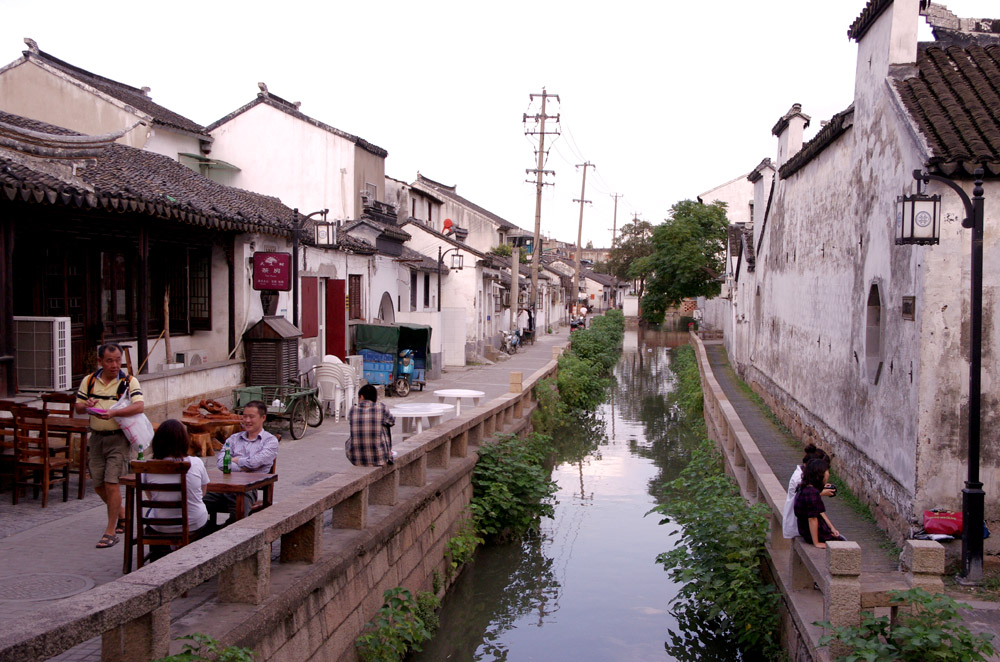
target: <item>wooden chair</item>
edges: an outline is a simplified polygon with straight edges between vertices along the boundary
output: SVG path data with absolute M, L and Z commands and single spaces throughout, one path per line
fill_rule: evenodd
M 76 418 L 75 406 L 76 398 L 76 393 L 50 392 L 41 394 L 42 403 L 42 410 L 47 411 L 51 417 Z M 70 458 L 72 470 L 73 468 L 73 458 L 78 457 L 79 444 L 82 437 L 80 433 L 58 432 L 49 432 L 50 452 L 54 455 L 65 455 Z M 79 473 L 85 472 L 87 467 L 76 467 L 75 470 Z M 75 449 L 73 442 L 75 438 L 77 445 Z
M 272 505 L 273 501 L 273 493 L 274 485 L 273 484 L 262 487 L 262 498 L 254 503 L 249 514 L 253 514 Z M 277 459 L 276 457 L 268 473 L 277 473 Z
M 145 546 L 186 546 L 190 541 L 187 500 L 186 475 L 191 466 L 189 461 L 160 460 L 132 461 L 131 468 L 135 475 L 135 503 L 134 510 L 136 518 L 135 536 L 136 550 L 136 569 L 141 568 L 145 559 Z M 160 509 L 159 516 L 164 508 L 177 511 L 178 515 L 171 517 L 149 517 L 146 510 L 152 508 Z M 180 526 L 181 530 L 175 533 L 162 533 L 146 528 L 153 525 L 158 526 Z M 178 476 L 177 482 L 157 482 L 149 479 L 153 476 Z
M 13 504 L 17 505 L 20 488 L 32 487 L 36 495 L 40 488 L 42 492 L 42 508 L 46 507 L 48 495 L 51 485 L 63 483 L 63 502 L 67 501 L 69 484 L 69 457 L 54 457 L 49 446 L 48 421 L 49 412 L 32 407 L 14 406 L 12 410 L 14 422 L 15 454 L 13 478 Z M 37 432 L 37 436 L 31 436 L 31 432 Z

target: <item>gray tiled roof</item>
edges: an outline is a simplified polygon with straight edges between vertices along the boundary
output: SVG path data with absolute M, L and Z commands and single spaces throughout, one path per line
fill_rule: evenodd
M 153 122 L 193 133 L 207 136 L 206 128 L 152 101 L 145 91 L 95 74 L 70 64 L 42 51 L 27 50 L 22 53 L 27 60 L 43 63 L 56 69 L 67 75 L 116 99 L 133 107 L 151 117 Z
M 916 74 L 896 81 L 895 88 L 917 128 L 927 141 L 931 152 L 927 165 L 946 174 L 961 173 L 969 175 L 982 163 L 987 175 L 1000 176 L 1000 39 L 981 38 L 965 45 L 943 42 L 923 43 L 919 45 Z
M 17 150 L 18 138 L 2 127 L 4 139 L 0 151 L 0 200 L 19 200 L 32 203 L 58 204 L 86 209 L 101 209 L 147 215 L 152 217 L 227 231 L 260 232 L 284 236 L 290 234 L 289 228 L 295 213 L 278 199 L 219 184 L 165 156 L 113 143 L 88 150 L 86 166 L 75 175 L 52 168 L 50 164 L 31 155 L 31 150 Z M 73 138 L 82 134 L 0 111 L 0 124 L 50 135 L 52 143 L 59 143 L 59 137 Z M 37 135 L 30 138 L 37 143 Z
M 514 229 L 518 227 L 512 223 L 457 194 L 455 185 L 449 186 L 430 179 L 418 173 L 418 179 L 412 186 L 421 191 L 420 185 L 439 195 L 457 202 L 481 214 L 497 223 L 501 228 L 510 229 Z

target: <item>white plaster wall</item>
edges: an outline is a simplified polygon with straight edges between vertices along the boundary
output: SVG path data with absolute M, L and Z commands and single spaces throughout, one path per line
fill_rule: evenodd
M 441 223 L 450 218 L 456 226 L 468 230 L 469 234 L 465 242 L 473 248 L 482 252 L 487 252 L 492 248 L 500 244 L 500 237 L 497 224 L 481 214 L 445 197 L 445 202 L 441 209 Z M 442 226 L 438 225 L 434 228 L 442 232 Z
M 284 204 L 306 214 L 322 209 L 329 209 L 329 220 L 357 219 L 354 163 L 355 145 L 346 139 L 297 119 L 265 104 L 259 104 L 212 131 L 214 140 L 211 156 L 240 167 L 240 172 L 212 170 L 212 178 L 223 183 L 280 198 Z M 376 181 L 384 189 L 384 172 Z
M 399 271 L 398 263 L 390 257 L 381 255 L 374 255 L 372 262 L 372 270 L 368 309 L 371 313 L 372 319 L 378 314 L 380 304 L 384 293 L 388 293 L 392 299 L 394 312 L 397 308 L 397 295 L 400 295 L 398 279 Z
M 11 113 L 35 119 L 90 135 L 100 135 L 120 131 L 132 125 L 140 119 L 138 115 L 125 109 L 123 104 L 115 104 L 105 98 L 48 71 L 33 62 L 28 61 L 0 72 L 0 108 Z M 141 124 L 117 141 L 141 149 L 145 146 L 149 127 Z
M 179 160 L 179 153 L 187 153 L 200 154 L 200 140 L 194 136 L 172 131 L 162 126 L 155 126 L 149 133 L 149 137 L 145 145 L 145 149 L 168 157 L 174 160 Z M 194 165 L 190 159 L 184 159 L 183 163 L 189 166 Z M 201 172 L 197 168 L 193 168 L 197 172 Z
M 726 203 L 726 214 L 730 224 L 751 222 L 750 211 L 750 204 L 754 199 L 754 186 L 744 175 L 699 195 L 704 204 L 711 204 L 717 201 Z

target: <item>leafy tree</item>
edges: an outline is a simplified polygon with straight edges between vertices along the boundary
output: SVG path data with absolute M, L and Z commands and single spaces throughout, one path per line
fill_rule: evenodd
M 592 240 L 588 240 L 588 241 L 585 247 L 586 249 L 591 250 L 594 248 Z
M 652 252 L 647 263 L 641 265 L 649 269 L 646 281 L 646 291 L 641 300 L 643 320 L 656 324 L 661 323 L 667 310 L 689 297 L 717 295 L 720 291 L 719 274 L 723 272 L 728 222 L 725 203 L 718 201 L 708 205 L 689 200 L 676 203 L 671 209 L 670 216 L 665 223 L 655 227 L 652 234 Z
M 650 241 L 654 227 L 650 222 L 634 219 L 633 222 L 623 225 L 615 239 L 614 245 L 610 251 L 606 272 L 624 281 L 630 280 L 635 282 L 635 287 L 641 299 L 644 290 L 645 280 L 648 275 L 648 271 L 643 265 L 635 266 L 635 262 L 652 255 L 652 245 Z

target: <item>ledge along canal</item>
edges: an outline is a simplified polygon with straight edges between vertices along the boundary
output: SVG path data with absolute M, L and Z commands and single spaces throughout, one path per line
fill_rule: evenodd
M 446 595 L 441 612 L 441 627 L 431 641 L 408 659 L 424 662 L 447 660 L 608 660 L 621 661 L 737 659 L 735 647 L 684 629 L 670 610 L 678 588 L 655 558 L 673 547 L 675 524 L 659 525 L 659 514 L 645 515 L 657 504 L 662 485 L 678 475 L 699 440 L 679 422 L 667 399 L 673 384 L 670 349 L 688 341 L 684 332 L 626 330 L 621 358 L 605 401 L 589 420 L 583 420 L 556 438 L 559 451 L 551 476 L 559 485 L 554 519 L 542 519 L 540 533 L 516 544 L 482 547 Z

